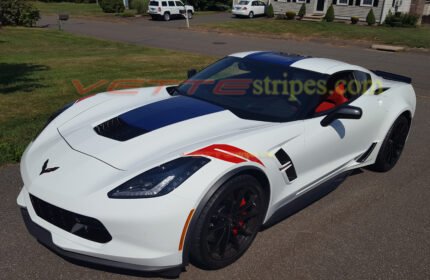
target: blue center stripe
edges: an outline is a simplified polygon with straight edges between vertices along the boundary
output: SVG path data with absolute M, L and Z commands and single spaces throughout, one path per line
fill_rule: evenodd
M 140 107 L 123 114 L 119 116 L 120 119 L 131 126 L 140 128 L 149 131 L 155 130 L 166 126 L 190 119 L 225 110 L 224 108 L 194 98 L 181 96 L 176 96 Z

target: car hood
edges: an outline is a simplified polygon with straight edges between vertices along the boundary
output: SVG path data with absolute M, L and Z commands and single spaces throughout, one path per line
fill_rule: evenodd
M 272 125 L 271 123 L 241 119 L 228 110 L 195 98 L 183 96 L 172 96 L 167 93 L 166 88 L 147 88 L 137 90 L 135 94 L 112 94 L 101 102 L 76 114 L 71 114 L 69 119 L 63 116 L 63 121 L 57 128 L 59 133 L 72 149 L 100 160 L 111 166 L 121 170 L 127 170 L 132 169 L 143 162 L 158 162 L 163 158 L 177 157 L 202 147 L 216 142 L 225 144 L 231 138 L 245 132 Z

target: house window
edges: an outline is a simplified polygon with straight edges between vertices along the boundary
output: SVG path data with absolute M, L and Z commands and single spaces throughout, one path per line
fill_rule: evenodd
M 338 0 L 337 3 L 337 5 L 348 5 L 348 0 Z
M 373 6 L 373 0 L 361 0 L 361 6 Z

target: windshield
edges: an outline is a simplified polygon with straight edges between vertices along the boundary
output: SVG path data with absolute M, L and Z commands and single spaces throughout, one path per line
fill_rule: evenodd
M 241 1 L 237 4 L 242 5 L 248 5 L 249 1 Z
M 185 95 L 212 103 L 229 110 L 240 118 L 264 121 L 283 122 L 298 120 L 308 117 L 318 104 L 325 93 L 327 76 L 323 74 L 291 67 L 287 64 L 277 63 L 275 59 L 269 62 L 260 55 L 253 58 L 253 56 L 243 58 L 227 57 L 211 65 L 180 85 L 176 90 L 176 94 Z
M 149 4 L 151 6 L 158 6 L 158 4 L 159 6 L 158 1 L 150 1 Z

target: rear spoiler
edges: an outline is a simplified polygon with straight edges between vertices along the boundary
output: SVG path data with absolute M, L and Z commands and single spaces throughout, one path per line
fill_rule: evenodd
M 372 70 L 373 73 L 385 79 L 411 84 L 412 82 L 412 78 L 404 76 L 391 73 L 378 70 Z

